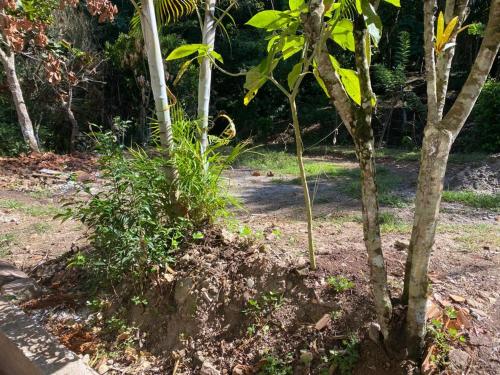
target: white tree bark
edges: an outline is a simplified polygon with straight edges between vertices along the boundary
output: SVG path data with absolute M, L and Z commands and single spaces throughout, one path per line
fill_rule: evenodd
M 438 219 L 443 182 L 450 149 L 471 111 L 487 78 L 500 46 L 500 0 L 492 0 L 489 19 L 484 39 L 469 76 L 455 102 L 447 114 L 441 119 L 438 101 L 438 88 L 436 83 L 439 79 L 447 84 L 451 63 L 447 66 L 448 71 L 436 70 L 434 63 L 435 53 L 433 45 L 435 0 L 424 1 L 424 34 L 428 101 L 428 115 L 422 149 L 413 227 L 409 250 L 405 279 L 405 289 L 402 300 L 408 299 L 407 328 L 409 353 L 411 357 L 419 358 L 423 351 L 426 328 L 426 309 L 428 289 L 428 267 Z M 437 73 L 442 77 L 436 78 Z
M 204 57 L 201 62 L 199 75 L 198 94 L 198 106 L 197 111 L 198 119 L 200 122 L 200 143 L 202 156 L 204 156 L 208 146 L 209 109 L 212 73 L 212 65 L 209 57 Z M 202 43 L 208 46 L 208 51 L 212 51 L 214 47 L 216 34 L 215 19 L 215 10 L 216 0 L 205 0 L 205 8 L 204 21 L 202 29 Z
M 162 146 L 169 155 L 173 151 L 173 142 L 172 127 L 165 75 L 163 61 L 159 39 L 154 4 L 154 0 L 143 0 L 140 14 L 141 24 L 149 68 L 151 85 L 154 97 L 157 120 L 159 124 L 160 140 Z
M 0 61 L 1 61 L 5 71 L 7 83 L 13 99 L 14 105 L 16 109 L 19 124 L 20 124 L 23 136 L 26 143 L 32 152 L 40 152 L 39 146 L 35 135 L 31 119 L 28 112 L 24 99 L 20 83 L 17 76 L 15 64 L 15 55 L 11 52 L 7 53 L 0 48 Z

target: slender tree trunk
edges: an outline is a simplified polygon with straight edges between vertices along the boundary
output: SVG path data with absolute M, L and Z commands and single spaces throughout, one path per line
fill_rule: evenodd
M 500 0 L 491 0 L 490 15 L 484 38 L 479 52 L 468 78 L 451 108 L 441 120 L 441 112 L 439 98 L 444 98 L 438 91 L 434 61 L 433 35 L 434 29 L 434 1 L 424 2 L 424 37 L 426 56 L 427 87 L 428 99 L 428 116 L 423 142 L 416 200 L 414 221 L 406 268 L 403 301 L 408 301 L 407 330 L 409 355 L 414 358 L 419 358 L 422 354 L 426 329 L 426 311 L 428 288 L 428 269 L 431 251 L 434 243 L 443 183 L 449 154 L 453 142 L 463 126 L 479 95 L 500 47 Z M 441 78 L 442 82 L 447 82 L 447 78 Z M 444 74 L 438 68 L 438 74 Z
M 73 153 L 76 149 L 76 142 L 78 137 L 79 131 L 79 126 L 75 116 L 72 110 L 72 99 L 73 91 L 71 85 L 68 90 L 68 101 L 63 104 L 68 120 L 71 126 L 70 143 L 70 153 Z
M 365 21 L 359 16 L 355 23 L 355 55 L 362 96 L 361 107 L 356 106 L 347 95 L 337 74 L 331 62 L 325 41 L 321 40 L 321 27 L 323 20 L 324 6 L 322 0 L 312 0 L 310 4 L 310 16 L 306 18 L 304 26 L 311 44 L 321 43 L 316 59 L 318 72 L 325 85 L 332 103 L 346 126 L 354 141 L 361 171 L 362 192 L 362 204 L 364 240 L 368 255 L 368 261 L 370 272 L 370 278 L 378 322 L 384 339 L 389 338 L 389 326 L 392 313 L 392 306 L 387 285 L 387 277 L 380 235 L 379 211 L 376 185 L 375 180 L 374 139 L 371 125 L 372 113 L 372 100 L 374 96 L 371 86 L 369 71 L 369 46 L 366 42 L 367 35 Z
M 140 14 L 141 24 L 148 61 L 151 85 L 154 97 L 157 120 L 159 124 L 160 141 L 168 159 L 173 149 L 173 141 L 172 126 L 164 68 L 158 34 L 156 18 L 153 0 L 143 0 Z
M 197 111 L 198 119 L 200 122 L 200 146 L 202 157 L 204 157 L 208 146 L 209 109 L 212 73 L 212 69 L 211 62 L 209 57 L 203 57 L 200 67 L 198 90 L 198 107 Z M 215 10 L 216 0 L 205 0 L 205 9 L 204 22 L 202 30 L 202 43 L 208 46 L 209 51 L 213 50 L 215 42 L 216 31 L 215 22 Z M 205 159 L 205 165 L 207 162 Z
M 13 99 L 17 114 L 19 123 L 20 124 L 23 136 L 26 143 L 32 152 L 40 152 L 40 150 L 35 135 L 32 122 L 27 109 L 20 84 L 17 75 L 15 65 L 15 55 L 11 52 L 8 54 L 0 49 L 0 61 L 1 61 L 5 71 L 7 83 Z
M 303 157 L 303 146 L 296 104 L 295 100 L 295 96 L 291 95 L 289 99 L 293 122 L 293 126 L 295 135 L 296 146 L 296 150 L 300 172 L 300 176 L 303 188 L 303 192 L 305 204 L 308 230 L 308 244 L 310 264 L 311 269 L 316 269 L 316 261 L 313 237 L 313 226 L 312 207 L 309 189 L 307 182 L 307 178 L 304 166 Z

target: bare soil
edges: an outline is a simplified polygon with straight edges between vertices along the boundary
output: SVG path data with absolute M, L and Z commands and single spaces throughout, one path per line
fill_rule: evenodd
M 374 320 L 359 213 L 360 202 L 344 194 L 331 179 L 310 181 L 315 198 L 315 236 L 319 268 L 313 272 L 308 269 L 306 232 L 301 186 L 289 183 L 278 183 L 266 175 L 254 176 L 252 170 L 238 169 L 227 174 L 232 191 L 242 199 L 245 209 L 236 212 L 240 223 L 233 231 L 208 230 L 204 239 L 189 245 L 171 273 L 157 275 L 147 294 L 147 306 L 130 303 L 131 292 L 126 285 L 117 286 L 116 293 L 98 295 L 110 302 L 98 313 L 85 304 L 88 297 L 84 275 L 65 266 L 76 251 L 88 249 L 84 228 L 78 223 L 51 219 L 66 197 L 74 193 L 75 181 L 98 181 L 94 158 L 43 156 L 0 160 L 0 257 L 31 273 L 47 288 L 47 295 L 23 305 L 67 345 L 85 358 L 101 373 L 152 374 L 211 374 L 211 368 L 226 374 L 249 374 L 259 370 L 268 354 L 290 362 L 296 374 L 315 374 L 333 369 L 322 360 L 334 349 L 343 350 L 343 342 L 353 336 L 359 337 L 359 357 L 353 374 L 407 374 L 412 366 L 403 366 L 368 338 L 368 326 Z M 432 313 L 438 318 L 449 305 L 461 313 L 461 331 L 466 339 L 465 343 L 453 342 L 460 353 L 466 353 L 465 365 L 452 360 L 447 373 L 494 374 L 500 372 L 500 323 L 499 294 L 500 230 L 498 213 L 443 202 L 441 220 L 431 261 Z M 402 208 L 381 207 L 399 220 L 397 224 L 384 227 L 383 241 L 391 291 L 397 297 L 401 291 L 406 250 L 411 228 L 412 204 Z M 393 173 L 403 177 L 398 193 L 411 198 L 415 187 L 418 164 L 414 162 L 397 162 L 389 158 L 379 161 Z M 328 276 L 342 276 L 354 282 L 354 288 L 336 294 L 325 281 Z M 133 329 L 111 329 L 108 321 L 119 313 Z M 330 157 L 335 163 L 354 168 L 353 161 Z M 55 177 L 40 172 L 43 168 L 64 173 Z M 450 170 L 457 175 L 467 167 L 452 164 Z M 251 310 L 249 301 L 256 301 L 260 308 Z

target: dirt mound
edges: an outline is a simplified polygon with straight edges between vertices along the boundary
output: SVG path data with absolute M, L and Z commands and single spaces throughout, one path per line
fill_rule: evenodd
M 374 374 L 401 374 L 398 364 L 388 359 L 383 351 L 366 338 L 366 327 L 373 319 L 371 299 L 365 286 L 365 264 L 344 275 L 353 284 L 346 291 L 336 292 L 325 282 L 327 276 L 336 275 L 339 261 L 346 256 L 340 253 L 319 260 L 317 271 L 311 272 L 305 260 L 291 262 L 288 256 L 271 250 L 266 244 L 254 244 L 249 241 L 236 239 L 229 233 L 214 230 L 205 234 L 203 239 L 189 245 L 173 270 L 160 271 L 154 276 L 144 296 L 147 303 L 132 303 L 131 298 L 139 292 L 129 286 L 122 286 L 116 295 L 103 297 L 113 300 L 100 314 L 103 323 L 118 315 L 138 330 L 144 339 L 144 349 L 157 360 L 147 359 L 156 366 L 145 374 L 171 373 L 175 367 L 179 374 L 254 374 L 270 363 L 277 367 L 262 373 L 273 374 L 282 366 L 293 368 L 295 374 L 318 374 L 321 370 L 326 371 L 334 364 L 333 352 L 352 355 L 353 367 L 359 355 L 359 368 L 353 373 L 364 374 L 368 365 Z M 54 261 L 37 270 L 37 276 L 48 286 L 57 287 L 57 292 L 75 291 L 75 270 L 68 271 L 64 264 Z M 83 321 L 89 321 L 89 311 L 83 306 L 76 310 Z M 57 335 L 61 320 L 49 318 L 49 324 Z M 114 359 L 113 366 L 119 368 L 120 360 Z M 128 359 L 121 365 L 130 366 Z M 340 366 L 351 366 L 343 362 Z M 63 323 L 69 326 L 74 322 Z
M 469 166 L 458 172 L 451 175 L 447 176 L 445 184 L 445 189 L 456 190 L 473 190 L 494 193 L 500 192 L 500 154 L 497 154 L 490 157 L 479 165 Z

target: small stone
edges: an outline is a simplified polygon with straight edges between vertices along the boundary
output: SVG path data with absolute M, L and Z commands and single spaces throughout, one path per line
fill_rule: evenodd
M 204 362 L 203 363 L 200 371 L 200 375 L 220 375 L 220 371 L 215 368 L 210 362 L 206 361 Z
M 460 374 L 467 370 L 467 367 L 470 360 L 470 355 L 466 352 L 462 350 L 458 349 L 452 349 L 449 353 L 449 373 L 454 374 Z
M 97 372 L 101 375 L 102 375 L 108 372 L 109 370 L 109 366 L 107 364 L 103 363 L 102 366 L 101 364 L 97 370 Z
M 380 343 L 381 333 L 381 329 L 379 324 L 375 322 L 371 322 L 368 328 L 368 335 L 371 340 L 376 343 Z
M 457 303 L 461 303 L 465 302 L 466 299 L 463 297 L 459 295 L 455 295 L 451 294 L 449 296 L 453 301 Z
M 320 331 L 323 329 L 330 323 L 331 319 L 330 315 L 329 314 L 325 314 L 316 322 L 315 327 L 316 330 Z
M 246 279 L 246 283 L 248 288 L 253 288 L 255 285 L 255 281 L 252 277 Z

